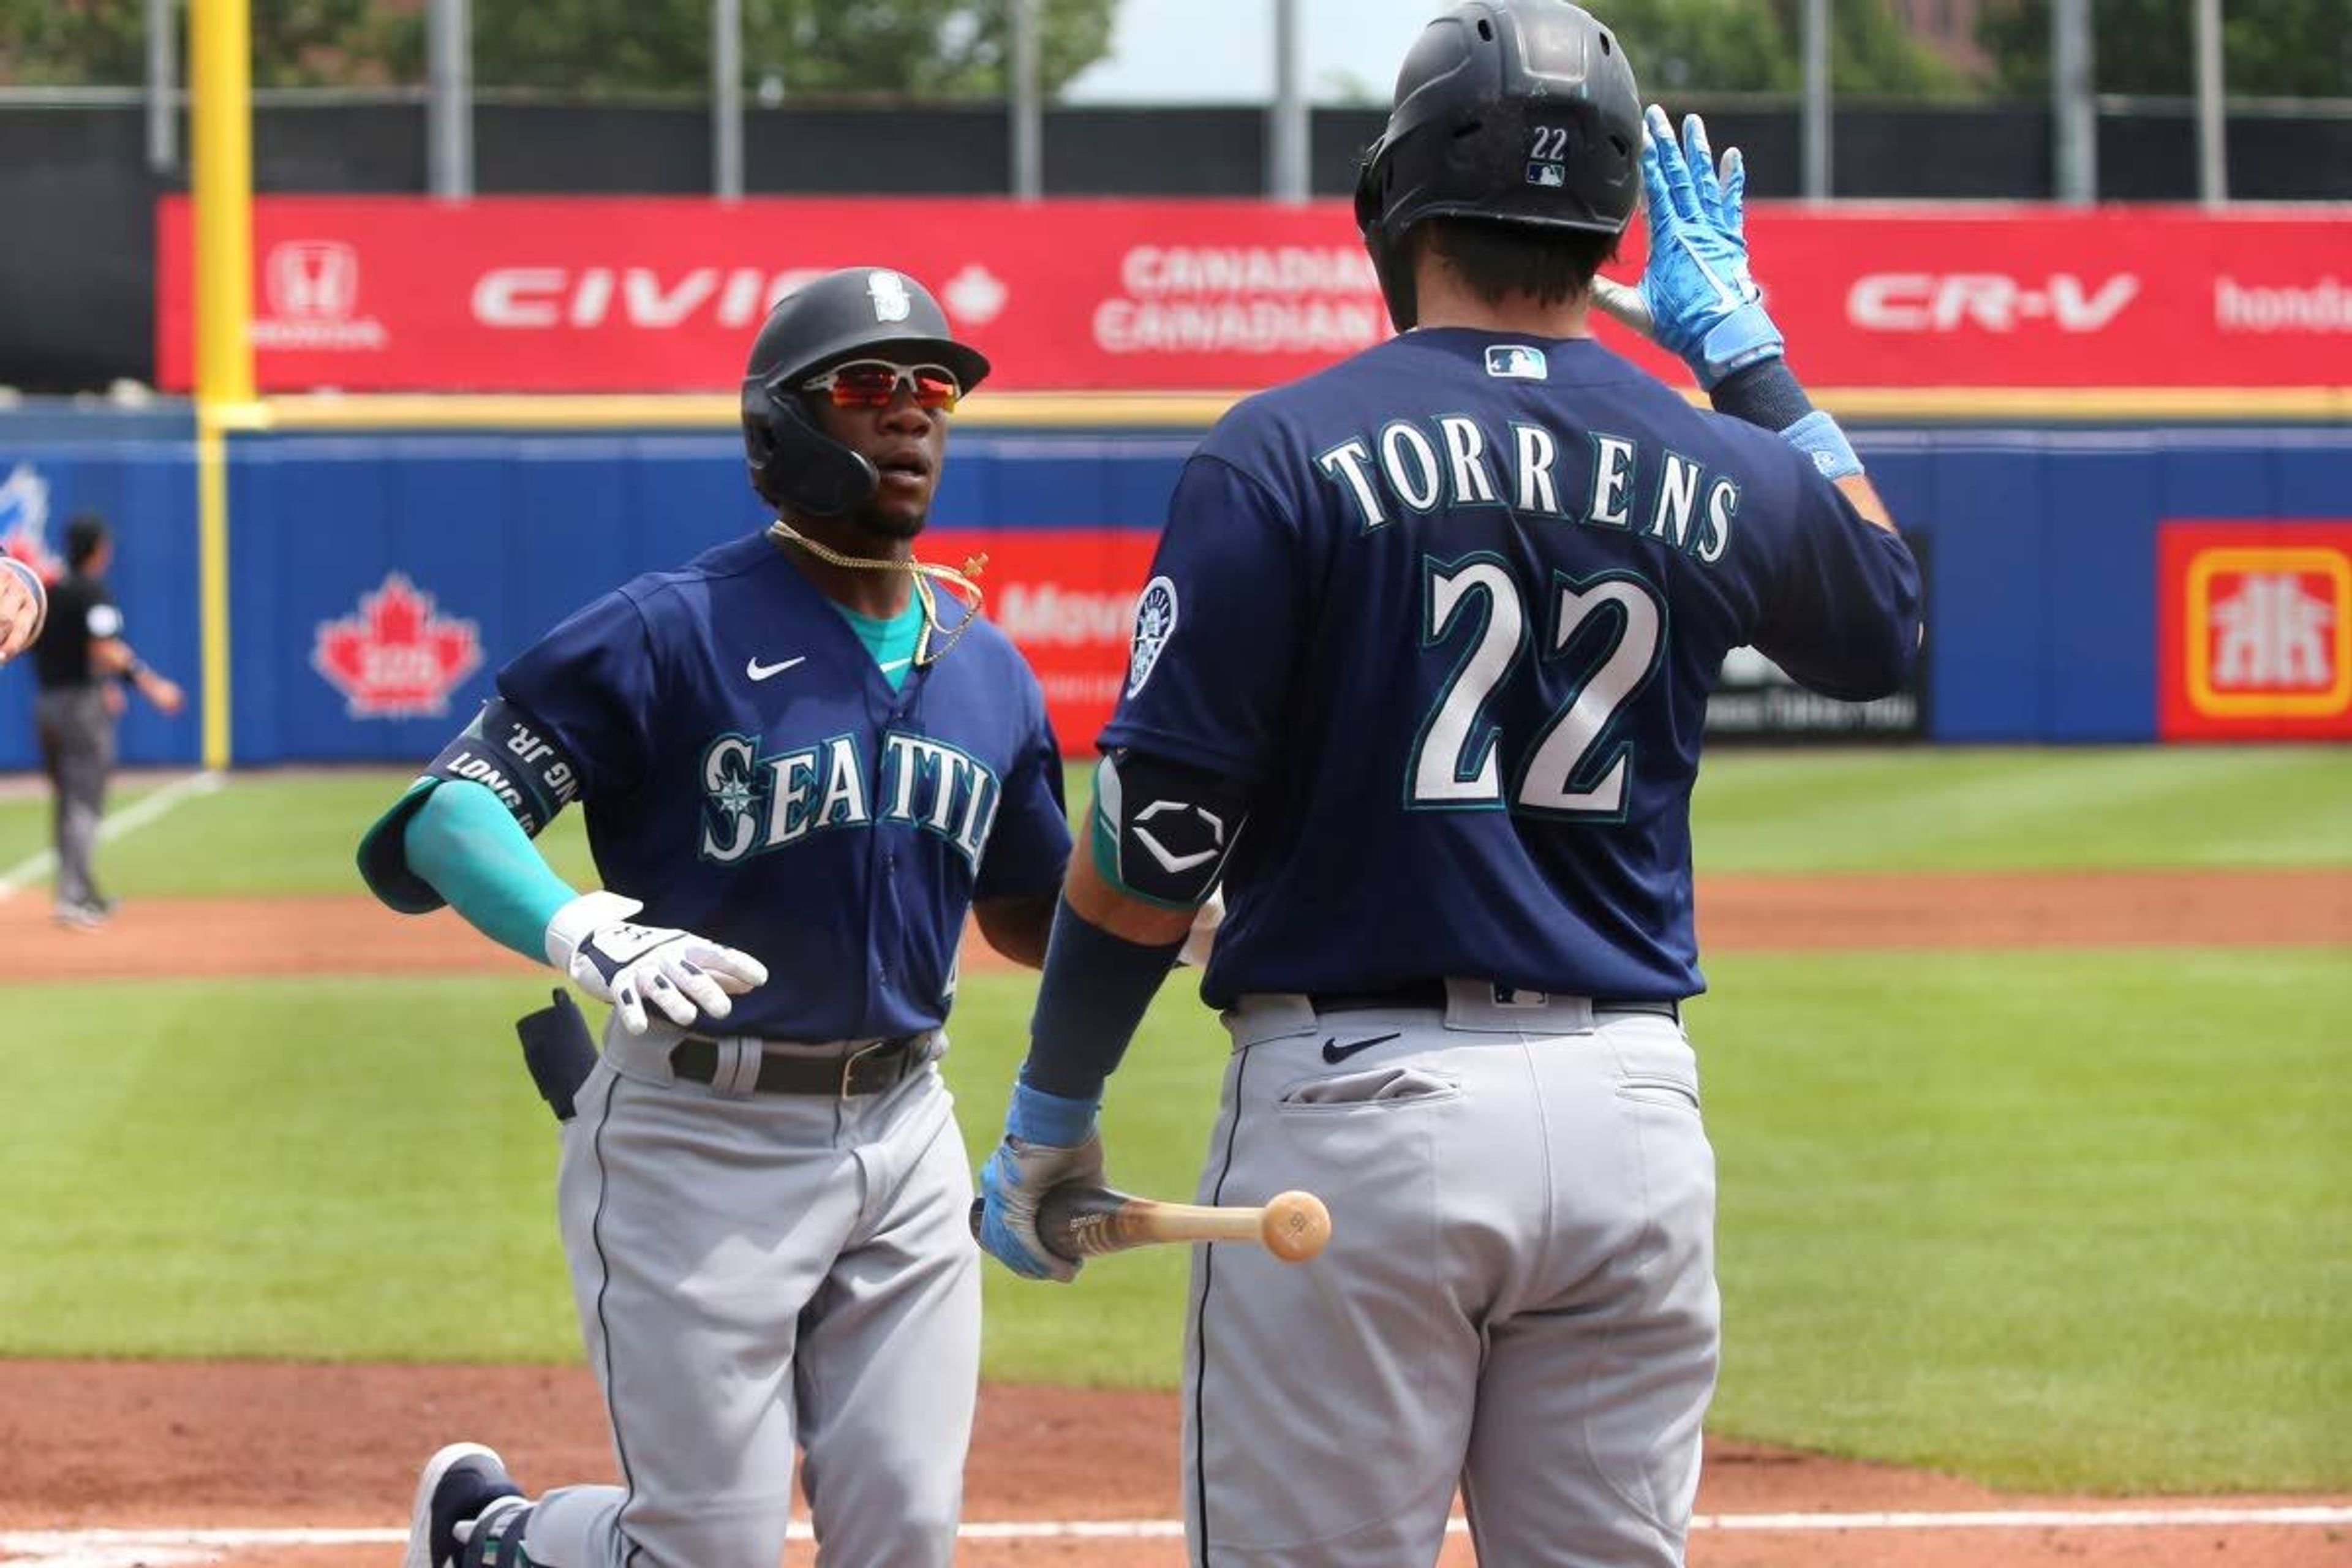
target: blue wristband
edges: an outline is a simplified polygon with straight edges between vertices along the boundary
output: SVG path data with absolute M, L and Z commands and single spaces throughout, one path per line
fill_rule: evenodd
M 1154 947 L 1128 941 L 1080 917 L 1065 899 L 1057 907 L 1032 1026 L 1031 1049 L 1019 1075 L 1023 1083 L 1071 1100 L 1097 1101 L 1105 1080 L 1115 1070 L 1151 1001 L 1181 951 L 1182 941 Z
M 1093 1131 L 1099 1099 L 1072 1099 L 1054 1094 L 1017 1080 L 1008 1104 L 1005 1133 L 1031 1144 L 1055 1148 L 1074 1148 L 1083 1144 Z
M 1863 466 L 1844 433 L 1827 411 L 1816 410 L 1780 431 L 1781 437 L 1811 458 L 1816 469 L 1826 479 L 1833 480 L 1864 473 Z

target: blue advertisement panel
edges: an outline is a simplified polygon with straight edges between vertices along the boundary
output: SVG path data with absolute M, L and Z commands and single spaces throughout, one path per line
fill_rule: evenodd
M 63 571 L 66 529 L 76 516 L 91 513 L 103 520 L 114 539 L 114 555 L 103 576 L 124 617 L 121 634 L 144 660 L 187 689 L 192 700 L 178 717 L 167 719 L 141 700 L 131 700 L 120 731 L 121 755 L 131 765 L 189 762 L 200 753 L 201 726 L 194 697 L 200 669 L 194 436 L 186 416 L 79 413 L 0 420 L 0 551 L 31 562 L 47 576 Z M 34 684 L 27 659 L 0 673 L 0 772 L 38 765 L 32 721 Z
M 498 666 L 572 610 L 635 573 L 674 563 L 762 521 L 730 433 L 488 433 L 241 436 L 232 443 L 230 656 L 236 762 L 415 762 L 431 755 L 485 695 Z M 2352 489 L 2352 427 L 2010 430 L 1943 427 L 1859 430 L 1856 442 L 1895 513 L 1931 558 L 1927 687 L 1904 722 L 1856 726 L 1958 742 L 2151 741 L 2159 735 L 2159 540 L 2168 524 L 2344 517 Z M 1164 503 L 1191 445 L 1186 434 L 987 434 L 959 437 L 934 516 L 933 554 L 992 553 L 989 604 L 1069 708 L 1065 745 L 1087 749 L 1125 654 L 1125 622 Z M 58 416 L 0 417 L 0 547 L 55 555 L 68 518 L 85 508 L 104 513 L 122 540 L 110 578 L 141 654 L 195 693 L 200 671 L 194 450 L 185 418 Z M 194 704 L 175 721 L 137 706 L 122 733 L 127 762 L 189 763 L 201 753 Z M 0 770 L 34 766 L 28 671 L 0 670 Z

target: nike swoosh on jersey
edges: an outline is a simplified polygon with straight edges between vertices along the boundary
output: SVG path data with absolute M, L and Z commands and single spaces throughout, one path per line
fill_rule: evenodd
M 911 664 L 911 657 L 881 663 L 878 666 L 879 671 L 886 674 L 898 669 L 905 668 Z
M 777 674 L 786 671 L 804 662 L 805 655 L 770 665 L 763 665 L 755 657 L 747 662 L 745 672 L 749 679 L 756 683 L 763 681 Z
M 1338 1065 L 1369 1047 L 1401 1037 L 1398 1032 L 1393 1032 L 1352 1041 L 1344 1046 L 1339 1045 L 1336 1037 L 1327 1037 L 1320 1053 L 1327 1063 Z

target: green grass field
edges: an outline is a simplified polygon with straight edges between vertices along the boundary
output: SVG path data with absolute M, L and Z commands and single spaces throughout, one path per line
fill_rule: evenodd
M 1712 1426 L 1719 1433 L 1948 1469 L 2009 1487 L 2147 1491 L 2352 1489 L 2352 983 L 2345 953 L 2316 949 L 1717 957 L 1693 1016 L 1721 1170 L 1726 1367 Z M 310 980 L 13 986 L 0 1081 L 0 1353 L 569 1361 L 578 1352 L 551 1215 L 553 1130 L 516 1061 L 509 1021 L 541 994 L 528 981 Z M 1729 754 L 1711 759 L 1696 810 L 1701 871 L 2352 865 L 2352 751 L 2317 749 Z M 351 890 L 350 843 L 401 778 L 377 773 L 242 776 L 104 851 L 124 894 Z M 988 1370 L 1001 1379 L 1164 1385 L 1175 1375 L 1184 1258 L 1158 1248 L 1096 1262 L 1076 1289 L 1030 1287 L 990 1270 Z M 1170 987 L 1113 1087 L 1105 1136 L 1122 1185 L 1188 1193 L 1212 1117 L 1223 1036 L 1181 984 Z M 962 987 L 950 1065 L 975 1159 L 991 1144 L 1033 988 L 1026 977 L 972 975 Z M 39 847 L 38 798 L 0 800 L 0 868 Z M 558 863 L 585 879 L 575 821 L 551 837 Z

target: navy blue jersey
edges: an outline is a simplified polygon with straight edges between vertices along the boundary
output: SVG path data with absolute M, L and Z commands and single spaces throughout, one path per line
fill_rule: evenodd
M 1235 407 L 1184 468 L 1139 614 L 1128 683 L 1101 742 L 1211 768 L 1247 787 L 1249 811 L 1225 872 L 1227 912 L 1202 988 L 1213 1005 L 1242 993 L 1364 991 L 1449 974 L 1604 999 L 1675 999 L 1704 989 L 1696 965 L 1688 816 L 1706 700 L 1728 649 L 1751 643 L 1814 690 L 1854 700 L 1885 694 L 1907 674 L 1919 637 L 1917 568 L 1899 538 L 1866 523 L 1805 457 L 1771 433 L 1702 411 L 1600 344 L 1444 328 L 1414 331 Z
M 1058 887 L 1069 850 L 1058 751 L 1035 677 L 1006 637 L 984 619 L 895 692 L 855 630 L 815 585 L 763 535 L 711 549 L 678 571 L 645 575 L 590 604 L 499 672 L 499 694 L 548 726 L 577 763 L 592 849 L 604 887 L 645 902 L 644 922 L 685 929 L 750 953 L 769 967 L 770 982 L 736 1001 L 724 1030 L 782 1039 L 825 1040 L 898 1035 L 941 1023 L 953 989 L 958 945 L 973 900 L 1048 894 Z M 943 617 L 961 611 L 942 595 Z

